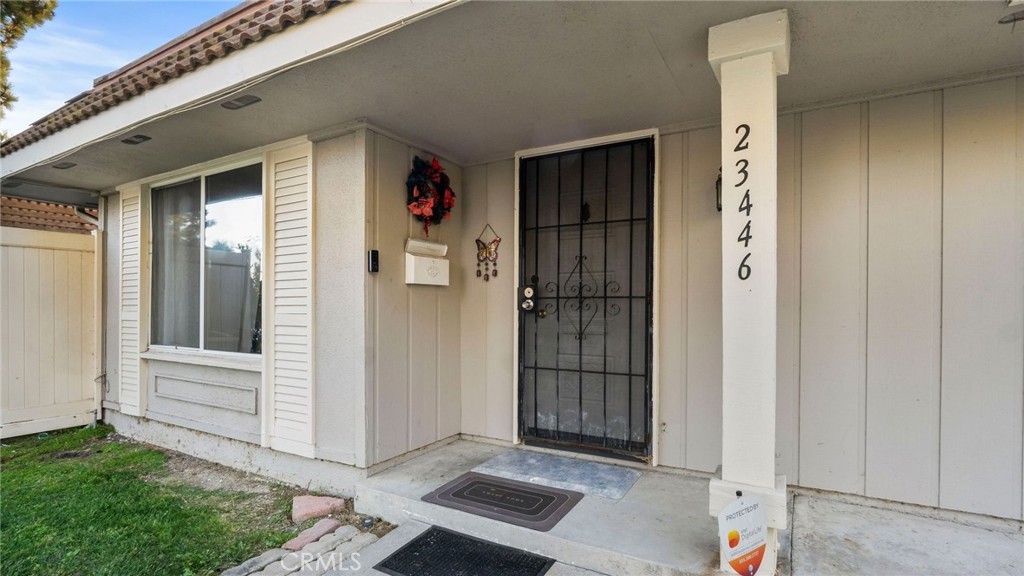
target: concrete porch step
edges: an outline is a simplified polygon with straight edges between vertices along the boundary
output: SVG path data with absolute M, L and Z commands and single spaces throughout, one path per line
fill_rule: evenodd
M 540 532 L 421 501 L 421 497 L 494 456 L 509 449 L 467 441 L 459 441 L 437 449 L 366 479 L 357 485 L 355 507 L 361 513 L 373 515 L 400 525 L 399 530 L 413 530 L 405 526 L 436 525 L 489 541 L 549 557 L 564 565 L 563 572 L 571 568 L 611 575 L 704 575 L 718 566 L 715 523 L 707 512 L 707 480 L 695 477 L 646 471 L 621 501 L 588 495 L 549 532 Z
M 369 575 L 378 576 L 383 574 L 372 567 L 385 559 L 428 529 L 430 525 L 410 519 L 375 543 L 361 550 L 359 558 L 360 569 L 353 572 L 329 573 L 325 576 L 354 576 Z M 561 563 L 556 563 L 544 576 L 604 576 L 599 573 L 571 566 Z

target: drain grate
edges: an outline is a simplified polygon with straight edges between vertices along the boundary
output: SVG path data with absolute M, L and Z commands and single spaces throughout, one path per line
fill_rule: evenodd
M 433 526 L 374 567 L 378 571 L 394 576 L 540 576 L 546 573 L 554 563 L 552 559 L 509 547 L 496 544 L 438 527 Z
M 471 472 L 461 476 L 422 498 L 424 501 L 540 531 L 548 531 L 571 510 L 584 495 L 578 492 L 538 485 Z

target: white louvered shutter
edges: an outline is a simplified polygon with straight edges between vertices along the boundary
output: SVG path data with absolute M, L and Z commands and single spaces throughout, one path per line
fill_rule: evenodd
M 313 227 L 311 143 L 304 144 L 267 153 L 267 196 L 268 232 L 265 281 L 267 292 L 263 344 L 266 399 L 265 440 L 274 449 L 310 457 L 314 454 L 313 397 L 313 352 L 312 331 L 313 309 Z
M 119 339 L 120 389 L 118 397 L 122 413 L 139 416 L 143 415 L 144 405 L 141 389 L 143 376 L 140 364 L 140 353 L 145 337 L 143 330 L 148 323 L 143 321 L 141 296 L 144 285 L 143 263 L 145 254 L 143 207 L 143 198 L 139 186 L 120 191 L 121 218 L 120 249 L 120 312 Z

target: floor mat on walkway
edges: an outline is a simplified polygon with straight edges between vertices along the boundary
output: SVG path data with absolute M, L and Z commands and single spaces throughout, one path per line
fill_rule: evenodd
M 555 560 L 513 548 L 496 544 L 438 527 L 434 525 L 373 568 L 392 576 L 540 576 L 546 573 L 555 562 Z
M 629 490 L 641 475 L 642 471 L 624 466 L 609 465 L 577 458 L 570 458 L 526 450 L 512 449 L 496 456 L 473 469 L 474 472 L 579 492 L 614 499 L 621 499 Z
M 558 523 L 584 496 L 578 492 L 538 485 L 472 472 L 468 472 L 421 498 L 424 501 L 524 527 L 540 531 L 548 531 Z

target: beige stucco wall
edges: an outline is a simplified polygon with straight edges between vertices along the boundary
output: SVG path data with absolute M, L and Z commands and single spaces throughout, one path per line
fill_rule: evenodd
M 367 441 L 365 401 L 370 384 L 364 353 L 368 329 L 364 308 L 367 296 L 365 267 L 366 177 L 367 164 L 365 131 L 358 131 L 318 143 L 314 147 L 315 191 L 314 198 L 316 215 L 314 244 L 316 261 L 315 296 L 317 314 L 315 327 L 316 364 L 314 394 L 316 453 L 321 458 L 365 466 Z
M 1024 484 L 1024 161 L 1024 79 L 1017 78 L 781 116 L 779 120 L 778 261 L 777 468 L 792 484 L 1021 519 Z M 721 226 L 713 192 L 721 156 L 718 127 L 660 137 L 660 251 L 658 319 L 660 323 L 660 464 L 710 472 L 719 465 L 721 446 Z M 468 282 L 463 302 L 462 359 L 462 432 L 510 440 L 515 378 L 512 363 L 515 279 L 505 276 L 497 283 Z M 511 160 L 466 168 L 465 247 L 487 219 L 504 237 L 502 261 L 512 263 L 514 165 Z

